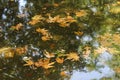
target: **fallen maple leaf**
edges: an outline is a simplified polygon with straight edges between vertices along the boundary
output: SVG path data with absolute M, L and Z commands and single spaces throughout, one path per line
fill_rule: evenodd
M 87 14 L 85 10 L 81 10 L 75 13 L 77 17 L 80 17 L 88 15 Z
M 67 54 L 67 59 L 74 61 L 78 61 L 79 59 L 79 57 L 76 52 L 69 52 L 71 53 Z
M 65 72 L 67 71 L 61 71 L 60 74 L 62 77 L 65 77 L 69 75 Z
M 50 53 L 45 50 L 43 51 L 45 52 L 44 54 L 47 58 L 51 58 L 56 56 L 52 53 Z
M 56 62 L 51 62 L 50 64 L 50 59 L 39 59 L 38 62 L 35 62 L 35 66 L 38 67 L 43 67 L 44 69 L 48 69 L 54 67 L 53 64 Z
M 34 65 L 34 62 L 31 60 L 26 60 L 25 62 L 27 63 L 23 65 L 25 66 L 30 66 Z
M 61 64 L 65 61 L 64 60 L 63 58 L 58 58 L 60 57 L 56 58 L 56 62 Z
M 101 46 L 99 47 L 95 50 L 94 51 L 95 55 L 98 54 L 105 53 L 103 52 L 107 51 L 107 48 Z

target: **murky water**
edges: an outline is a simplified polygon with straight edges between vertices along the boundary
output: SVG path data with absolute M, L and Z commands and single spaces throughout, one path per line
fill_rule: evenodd
M 33 15 L 38 14 L 39 12 L 37 13 L 35 12 L 39 11 L 43 14 L 41 9 L 37 9 L 42 6 L 44 11 L 44 8 L 47 12 L 46 8 L 43 7 L 43 5 L 39 5 L 38 7 L 38 4 L 42 4 L 39 0 L 37 5 L 35 5 L 36 1 L 32 0 L 30 0 L 30 2 L 26 0 L 8 0 L 10 1 L 4 0 L 6 1 L 1 0 L 0 3 L 0 5 L 3 4 L 0 7 L 0 35 L 1 33 L 0 40 L 0 48 L 8 46 L 13 47 L 15 48 L 19 46 L 28 45 L 29 50 L 28 51 L 27 55 L 19 56 L 17 56 L 14 58 L 7 59 L 1 58 L 0 67 L 0 80 L 46 80 L 103 80 L 114 80 L 115 73 L 113 69 L 111 67 L 109 63 L 111 60 L 112 62 L 112 56 L 110 53 L 106 52 L 103 53 L 95 59 L 93 59 L 90 56 L 84 60 L 82 59 L 79 61 L 70 63 L 69 61 L 64 64 L 60 65 L 55 65 L 55 67 L 54 69 L 50 69 L 50 71 L 42 69 L 38 69 L 37 72 L 35 68 L 34 70 L 33 67 L 24 67 L 23 64 L 25 62 L 21 61 L 24 59 L 32 56 L 34 60 L 36 60 L 40 57 L 43 57 L 42 49 L 47 49 L 50 47 L 56 50 L 59 49 L 63 50 L 62 49 L 64 48 L 69 50 L 74 50 L 79 52 L 79 45 L 84 45 L 89 44 L 93 46 L 98 47 L 99 46 L 98 42 L 93 38 L 97 36 L 97 32 L 90 33 L 89 29 L 90 30 L 93 30 L 88 28 L 88 34 L 84 34 L 82 37 L 78 36 L 70 35 L 64 35 L 69 37 L 68 38 L 68 43 L 67 41 L 59 42 L 60 41 L 52 42 L 52 41 L 47 43 L 43 42 L 38 42 L 39 38 L 36 37 L 35 31 L 30 30 L 33 28 L 34 30 L 34 27 L 30 28 L 32 27 L 27 23 Z M 11 31 L 10 32 L 9 27 L 19 23 L 23 23 L 25 26 L 23 30 L 21 31 Z M 58 76 L 61 71 L 65 71 L 67 75 L 68 76 Z M 89 8 L 95 13 L 97 13 L 97 9 L 98 8 L 94 7 Z M 45 7 L 46 6 L 51 9 L 52 7 L 46 3 Z M 62 38 L 63 36 L 58 36 L 59 34 L 57 36 L 58 38 Z M 43 3 L 47 2 L 47 0 L 44 1 L 42 0 Z M 58 44 L 59 45 L 54 47 L 55 43 L 56 44 Z M 87 25 L 83 24 L 87 27 L 89 27 L 89 25 Z M 72 38 L 68 36 L 70 36 L 74 36 Z M 66 48 L 66 46 L 71 46 L 68 48 L 69 47 Z M 91 66 L 86 66 L 89 65 L 92 64 Z M 55 32 L 54 29 L 53 32 Z M 63 46 L 65 47 L 60 47 Z

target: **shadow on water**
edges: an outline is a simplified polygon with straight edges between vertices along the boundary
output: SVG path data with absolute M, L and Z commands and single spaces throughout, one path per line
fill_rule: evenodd
M 112 60 L 112 55 L 107 52 L 102 53 L 102 54 L 95 59 L 92 59 L 92 57 L 88 57 L 87 59 L 83 59 L 80 53 L 79 52 L 80 59 L 79 61 L 73 62 L 69 60 L 67 60 L 62 64 L 54 64 L 54 68 L 49 69 L 37 68 L 37 69 L 31 66 L 30 67 L 24 66 L 22 65 L 25 63 L 22 59 L 32 57 L 34 61 L 36 61 L 40 58 L 46 57 L 42 54 L 44 50 L 47 50 L 55 52 L 55 50 L 59 49 L 62 50 L 60 49 L 70 50 L 67 52 L 74 51 L 79 51 L 78 49 L 79 45 L 84 45 L 88 44 L 92 46 L 99 46 L 99 45 L 96 41 L 95 43 L 94 36 L 98 33 L 91 33 L 91 31 L 92 31 L 96 32 L 92 29 L 84 29 L 82 30 L 88 32 L 88 34 L 84 34 L 82 37 L 73 35 L 70 31 L 59 31 L 63 29 L 59 28 L 57 28 L 59 29 L 52 32 L 57 33 L 56 31 L 60 32 L 60 35 L 62 32 L 65 38 L 62 37 L 62 41 L 50 41 L 45 43 L 44 41 L 38 41 L 41 39 L 35 36 L 42 36 L 40 35 L 35 33 L 35 28 L 28 25 L 28 22 L 32 16 L 40 13 L 43 14 L 48 12 L 44 6 L 51 10 L 55 8 L 51 5 L 47 3 L 52 3 L 48 1 L 50 0 L 44 0 L 38 1 L 38 4 L 36 4 L 36 1 L 32 0 L 1 0 L 0 3 L 0 48 L 8 46 L 16 48 L 16 47 L 20 47 L 26 45 L 28 46 L 28 50 L 27 55 L 19 56 L 17 55 L 13 58 L 6 59 L 1 57 L 0 60 L 0 79 L 3 80 L 103 80 L 109 80 L 113 78 L 115 74 L 115 72 L 111 68 L 108 63 Z M 25 26 L 22 31 L 16 31 L 10 30 L 10 27 L 17 24 L 21 23 Z M 83 22 L 85 26 L 89 28 L 89 25 L 91 25 L 84 22 Z M 91 8 L 92 12 L 96 12 L 96 8 Z M 53 45 L 53 49 L 49 50 L 50 45 Z M 42 6 L 46 11 L 41 12 L 42 10 Z M 49 28 L 51 31 L 51 24 Z M 53 57 L 51 61 L 55 60 Z M 58 46 L 54 47 L 54 44 Z M 58 0 L 57 3 L 61 0 Z M 98 20 L 102 20 L 100 19 L 98 18 Z M 93 21 L 93 23 L 97 23 L 95 22 Z M 73 30 L 77 30 L 75 29 L 73 28 Z M 61 36 L 57 36 L 59 37 L 61 38 Z M 45 5 L 41 4 L 44 3 Z M 66 29 L 70 30 L 69 28 Z

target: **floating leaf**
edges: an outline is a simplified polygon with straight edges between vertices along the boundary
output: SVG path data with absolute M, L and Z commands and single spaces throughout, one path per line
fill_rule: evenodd
M 120 13 L 120 6 L 115 6 L 111 8 L 110 12 L 116 14 Z
M 19 47 L 15 49 L 15 52 L 20 55 L 26 53 L 27 51 L 27 46 L 23 47 Z
M 22 30 L 23 25 L 24 24 L 20 23 L 15 26 L 11 26 L 11 29 L 19 31 L 21 28 Z
M 51 37 L 47 36 L 43 36 L 40 38 L 44 41 L 50 40 Z
M 65 77 L 69 75 L 65 72 L 67 71 L 61 71 L 60 74 L 62 77 Z
M 34 25 L 44 20 L 45 18 L 40 15 L 35 15 L 34 18 L 33 16 L 31 21 L 29 21 L 29 24 Z
M 107 48 L 101 46 L 99 47 L 95 50 L 94 51 L 95 56 L 97 54 L 99 54 L 104 53 L 107 49 Z
M 87 14 L 85 10 L 81 10 L 75 13 L 77 17 L 80 17 L 88 15 Z
M 44 55 L 48 58 L 51 58 L 56 56 L 52 53 L 50 53 L 45 50 L 44 53 L 45 51 Z
M 114 69 L 116 73 L 120 73 L 120 67 L 118 67 Z
M 67 59 L 74 61 L 78 61 L 79 59 L 79 57 L 77 53 L 75 52 L 69 52 L 71 53 L 67 54 Z
M 30 66 L 34 65 L 34 62 L 31 60 L 25 60 L 26 64 L 23 65 L 26 66 Z
M 73 33 L 79 36 L 83 35 L 83 32 L 79 31 L 76 31 Z
M 41 33 L 43 35 L 47 35 L 48 34 L 48 30 L 39 28 L 37 28 L 36 31 L 37 32 Z
M 48 69 L 54 67 L 53 64 L 56 62 L 51 62 L 50 64 L 50 59 L 39 59 L 38 62 L 35 62 L 35 66 L 38 67 L 43 67 L 44 69 Z
M 0 55 L 6 58 L 13 57 L 14 57 L 14 50 L 10 47 L 2 47 L 4 48 L 0 48 Z
M 58 58 L 60 57 L 56 58 L 56 62 L 62 64 L 64 62 L 64 58 Z

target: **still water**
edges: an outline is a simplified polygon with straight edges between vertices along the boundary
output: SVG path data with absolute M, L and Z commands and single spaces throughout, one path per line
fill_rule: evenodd
M 10 1 L 4 0 L 6 1 L 1 0 L 2 7 L 1 5 L 0 22 L 0 27 L 2 30 L 4 34 L 3 35 L 1 34 L 3 36 L 0 41 L 3 41 L 1 42 L 0 43 L 0 47 L 9 46 L 16 47 L 16 45 L 20 45 L 21 47 L 22 43 L 24 45 L 29 44 L 31 45 L 36 44 L 37 39 L 33 38 L 36 39 L 32 42 L 29 42 L 33 40 L 31 40 L 25 40 L 31 38 L 30 37 L 28 34 L 31 34 L 31 32 L 27 32 L 27 31 L 32 28 L 28 25 L 27 26 L 27 21 L 29 21 L 32 14 L 32 13 L 36 14 L 35 13 L 29 10 L 25 10 L 27 9 L 26 6 L 30 8 L 32 8 L 36 5 L 33 5 L 34 1 L 28 2 L 26 1 L 28 0 L 8 0 Z M 86 59 L 85 60 L 86 65 L 79 63 L 79 62 L 75 65 L 68 62 L 70 64 L 61 65 L 63 66 L 56 65 L 59 67 L 57 68 L 60 72 L 61 67 L 62 67 L 66 69 L 68 68 L 68 70 L 66 70 L 66 74 L 67 74 L 70 76 L 66 78 L 67 77 L 62 78 L 58 77 L 57 72 L 57 70 L 52 70 L 53 73 L 56 72 L 54 75 L 50 74 L 48 76 L 53 80 L 101 80 L 105 78 L 109 80 L 114 80 L 115 73 L 108 63 L 112 60 L 112 56 L 110 53 L 106 52 L 105 52 L 96 58 L 96 61 L 89 57 Z M 27 57 L 25 56 L 21 56 L 23 57 L 18 60 L 17 58 L 10 61 L 8 60 L 2 60 L 3 62 L 5 61 L 4 65 L 0 67 L 3 67 L 1 68 L 0 69 L 0 79 L 3 80 L 31 80 L 50 80 L 44 77 L 47 77 L 42 74 L 44 72 L 43 70 L 39 70 L 38 69 L 39 73 L 36 71 L 28 68 L 22 69 L 24 68 L 21 64 L 24 62 L 20 63 L 16 61 L 20 61 L 21 59 Z M 19 22 L 24 23 L 26 27 L 25 26 L 25 30 L 22 31 L 24 32 L 17 32 L 13 33 L 8 30 L 7 30 L 9 26 L 11 26 Z M 94 40 L 91 35 L 85 34 L 80 38 L 79 36 L 75 36 L 75 39 L 79 42 L 79 41 L 83 42 L 80 44 L 84 45 L 89 42 Z M 30 47 L 33 49 L 28 51 L 31 52 L 34 50 L 36 54 L 31 55 L 36 58 L 38 57 L 36 56 L 40 56 L 40 50 L 35 45 Z M 94 7 L 90 8 L 93 12 L 97 12 L 96 8 Z M 91 44 L 94 46 L 99 46 L 99 44 L 98 43 L 94 41 L 95 43 Z M 95 66 L 85 66 L 88 64 L 92 64 Z M 20 15 L 18 16 L 23 18 L 19 19 L 15 16 Z M 32 34 L 32 37 L 34 37 L 34 34 Z M 43 77 L 43 79 L 42 79 L 38 77 Z M 30 56 L 31 54 L 29 53 L 28 55 Z M 7 63 L 11 63 L 12 64 L 7 64 Z M 37 4 L 36 7 L 38 7 Z M 25 36 L 25 39 L 23 37 Z M 74 43 L 77 44 L 79 44 L 78 43 Z M 26 34 L 21 34 L 24 33 Z M 76 67 L 77 64 L 77 69 Z M 81 66 L 82 64 L 82 68 Z M 4 26 L 6 27 L 3 27 Z M 27 34 L 27 37 L 26 36 Z M 78 47 L 77 48 L 78 50 Z M 71 71 L 68 71 L 69 70 Z M 41 75 L 43 76 L 40 76 Z M 52 77 L 54 78 L 51 78 Z

